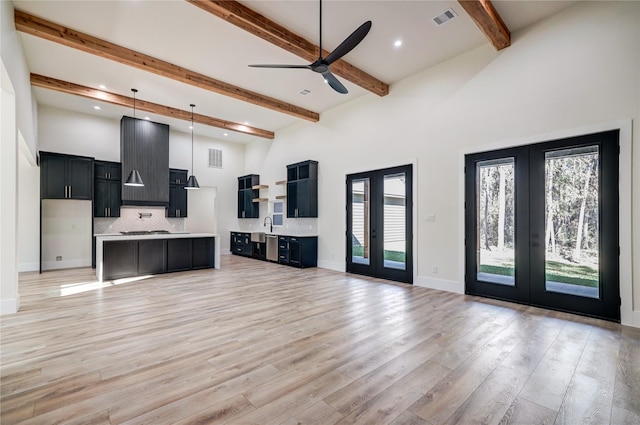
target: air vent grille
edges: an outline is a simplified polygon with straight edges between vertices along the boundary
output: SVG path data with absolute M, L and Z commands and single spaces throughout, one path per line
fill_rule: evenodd
M 208 167 L 213 168 L 222 168 L 222 150 L 210 148 L 209 150 L 209 154 Z
M 439 15 L 433 18 L 433 20 L 438 26 L 441 25 L 457 16 L 457 15 L 452 9 L 448 9 Z

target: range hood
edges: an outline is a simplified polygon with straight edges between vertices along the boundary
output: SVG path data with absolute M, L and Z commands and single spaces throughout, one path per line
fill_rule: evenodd
M 137 206 L 169 206 L 169 126 L 167 125 L 130 117 L 124 115 L 121 120 L 121 141 L 120 146 L 122 170 L 122 182 L 124 182 L 132 169 L 138 169 L 144 183 L 144 187 L 134 187 L 122 185 L 122 205 Z

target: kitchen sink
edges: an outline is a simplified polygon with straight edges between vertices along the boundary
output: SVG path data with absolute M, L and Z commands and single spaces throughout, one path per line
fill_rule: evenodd
M 266 239 L 266 235 L 265 232 L 252 232 L 251 235 L 251 242 L 265 243 Z

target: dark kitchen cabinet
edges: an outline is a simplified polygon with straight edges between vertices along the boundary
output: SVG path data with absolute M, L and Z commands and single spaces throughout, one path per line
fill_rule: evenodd
M 167 249 L 166 253 L 167 271 L 169 272 L 187 270 L 191 269 L 191 239 L 187 238 L 181 238 L 177 239 L 167 239 Z
M 139 275 L 156 274 L 163 273 L 167 270 L 166 265 L 165 251 L 167 241 L 162 239 L 150 239 L 146 240 L 138 240 L 138 255 L 137 274 Z
M 188 190 L 184 189 L 188 178 L 188 170 L 170 169 L 169 174 L 170 178 L 169 183 L 169 205 L 166 213 L 168 217 L 187 217 L 187 194 Z
M 279 263 L 296 267 L 304 268 L 305 267 L 317 267 L 317 237 L 306 237 L 280 236 L 278 242 L 278 259 Z
M 237 214 L 237 218 L 259 218 L 259 204 L 252 200 L 259 198 L 259 189 L 253 189 L 253 186 L 259 185 L 260 183 L 259 175 L 252 174 L 247 176 L 238 177 L 238 195 Z
M 122 190 L 122 204 L 140 206 L 162 206 L 167 207 L 169 203 L 169 126 L 167 125 L 141 119 L 123 116 L 121 120 L 121 141 L 120 148 L 121 152 L 122 174 L 125 181 L 132 169 L 138 170 L 144 183 L 143 187 L 134 187 L 123 185 Z
M 192 269 L 210 268 L 214 267 L 214 253 L 215 247 L 213 238 L 195 238 L 191 239 L 192 243 Z
M 214 268 L 215 241 L 213 237 L 200 237 L 196 238 L 144 239 L 117 241 L 103 241 L 103 280 L 110 280 L 140 275 L 146 275 L 195 269 Z
M 278 236 L 278 262 L 281 264 L 289 264 L 289 236 Z
M 103 244 L 103 280 L 112 280 L 137 275 L 138 253 L 138 241 L 134 240 L 126 240 L 124 241 L 105 241 Z
M 122 184 L 121 179 L 121 167 L 119 163 L 103 161 L 95 161 L 94 166 L 94 217 L 120 217 L 121 193 Z
M 94 162 L 93 158 L 60 154 L 47 152 L 40 152 L 41 199 L 68 199 L 91 200 L 93 193 L 93 168 Z
M 266 260 L 266 243 L 256 242 L 252 242 L 252 257 L 256 259 L 262 260 Z
M 310 160 L 298 163 L 287 166 L 287 218 L 318 217 L 318 162 Z
M 233 254 L 247 256 L 252 256 L 252 249 L 251 234 L 244 232 L 231 232 L 230 249 Z

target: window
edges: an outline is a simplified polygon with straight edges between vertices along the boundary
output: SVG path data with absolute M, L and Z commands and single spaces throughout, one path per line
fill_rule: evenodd
M 273 225 L 276 226 L 282 226 L 283 224 L 283 219 L 284 209 L 283 202 L 281 201 L 275 201 L 273 205 Z

